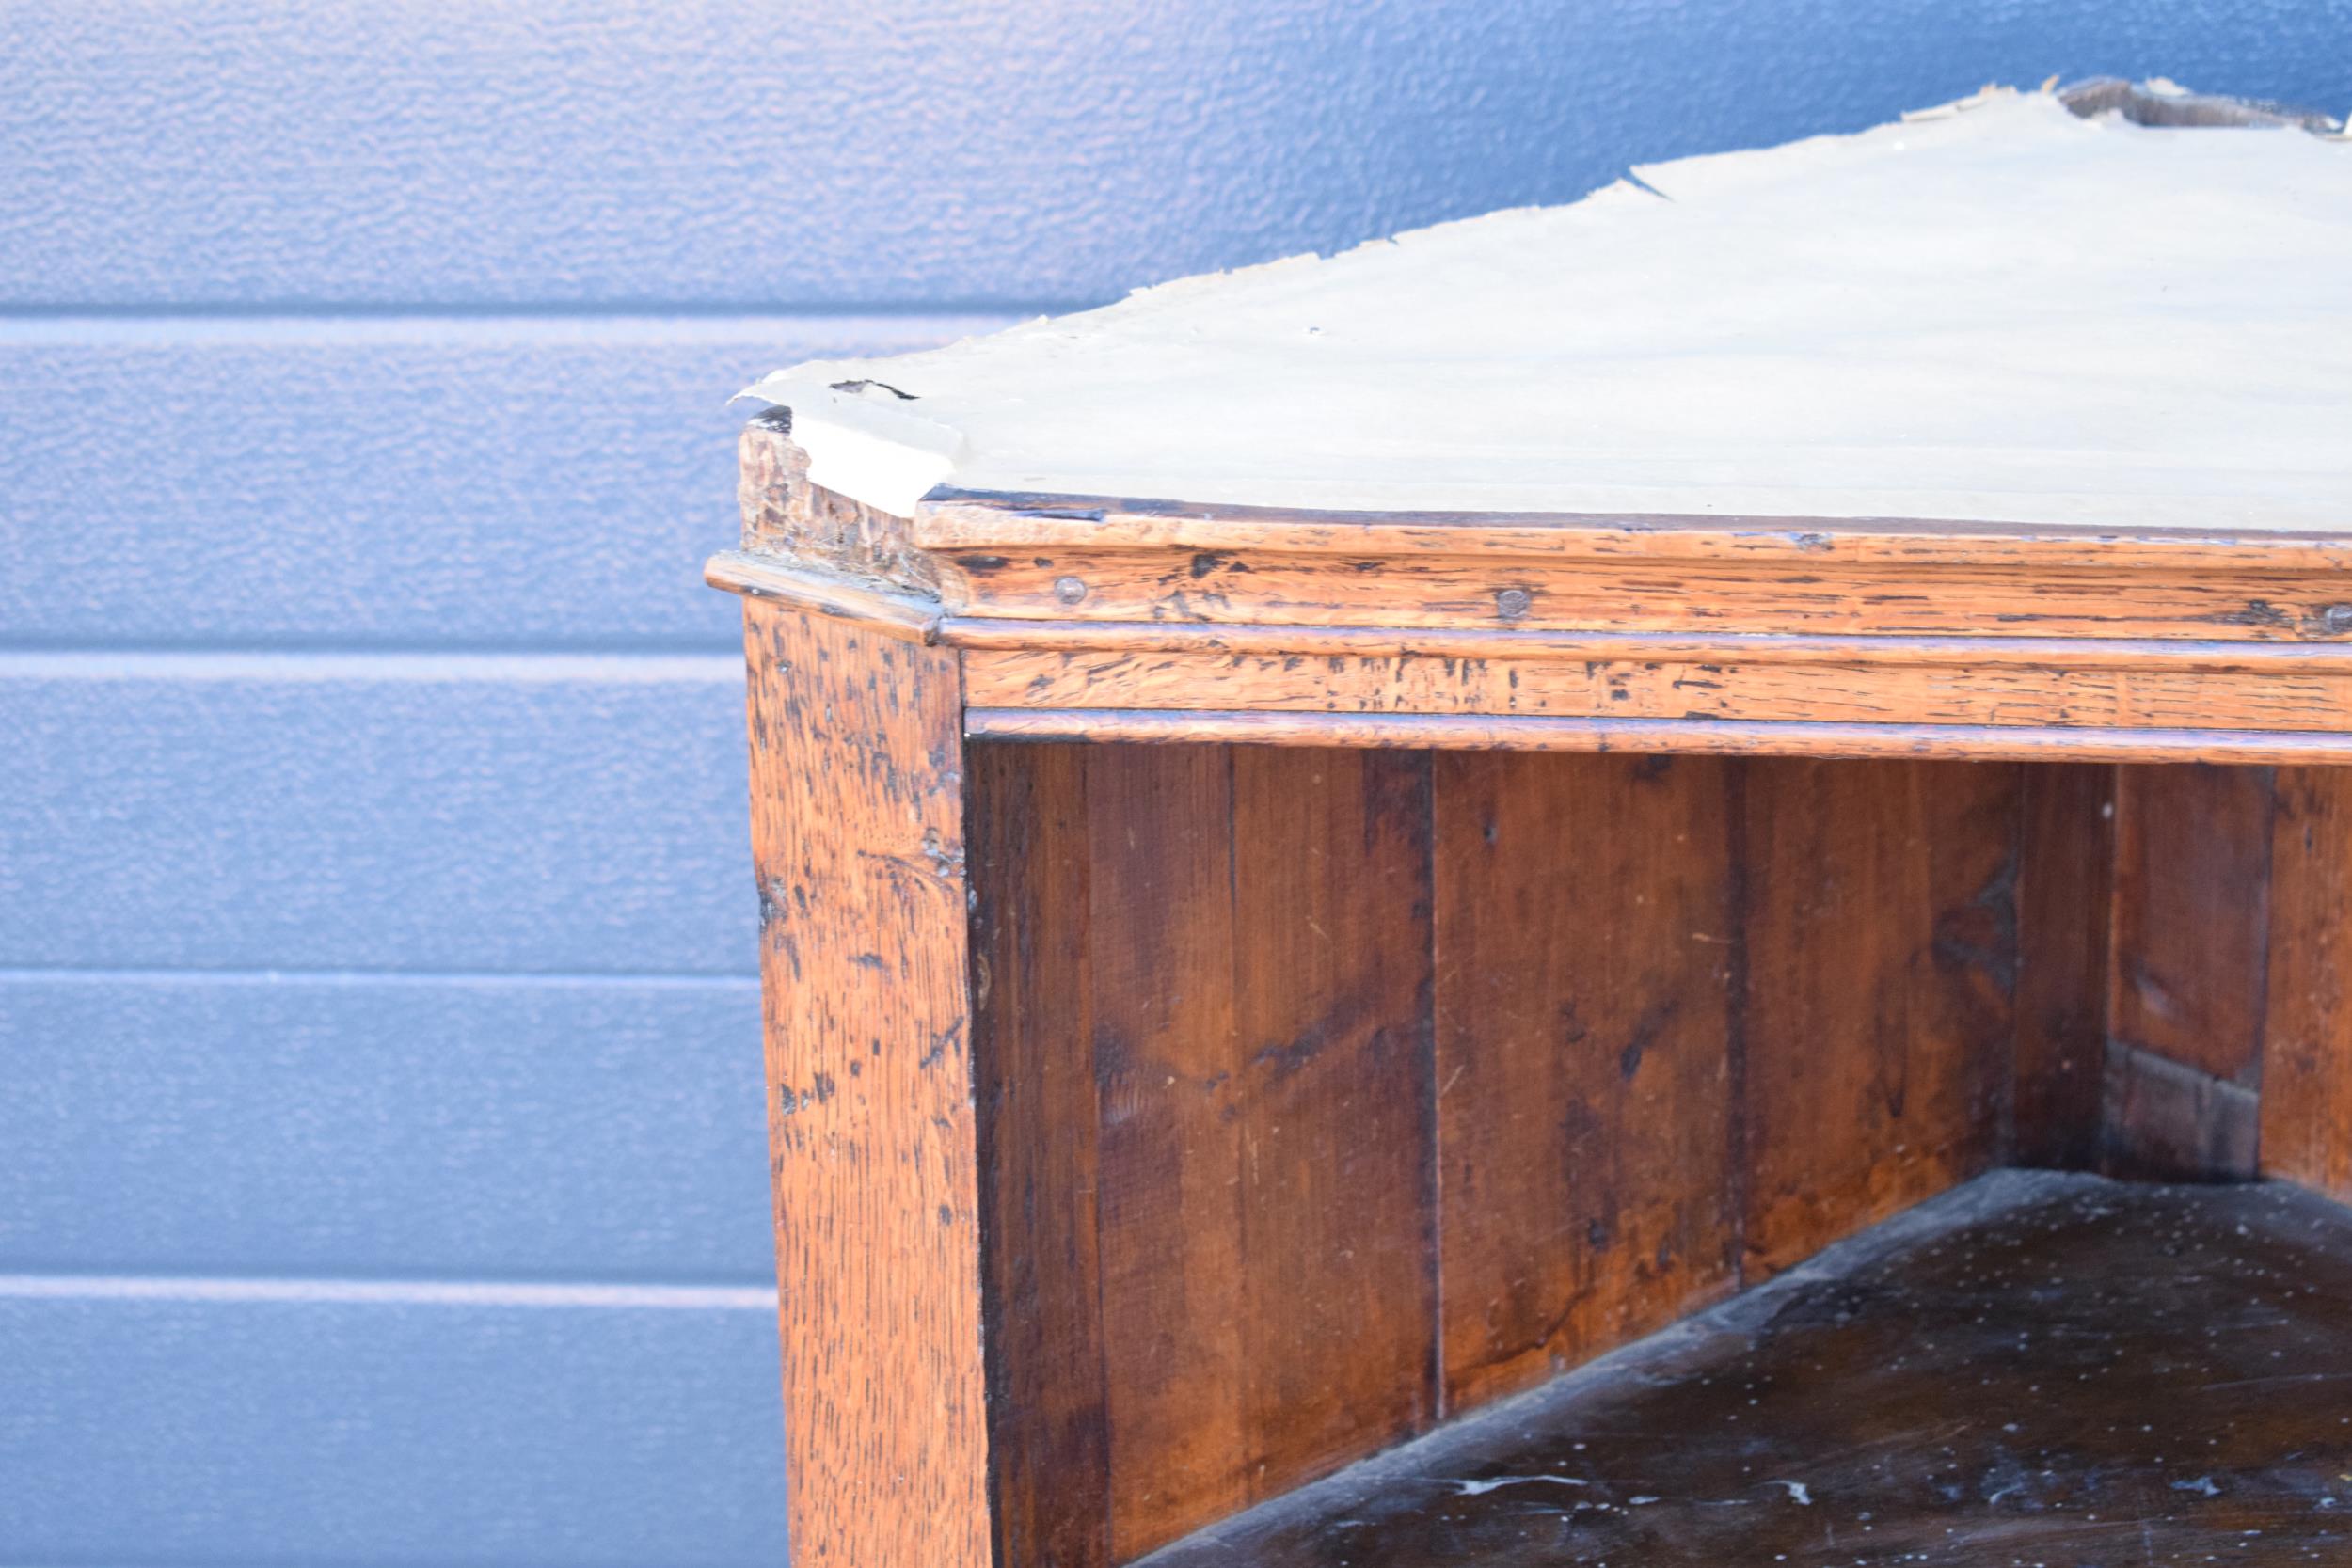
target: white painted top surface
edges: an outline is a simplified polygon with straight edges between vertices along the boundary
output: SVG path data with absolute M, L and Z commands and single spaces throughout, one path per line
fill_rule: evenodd
M 1648 166 L 1571 206 L 1507 211 L 1404 234 L 1329 258 L 1305 257 L 1143 289 L 1119 304 L 897 358 L 811 362 L 765 379 L 750 394 L 789 406 L 817 483 L 902 516 L 933 486 L 1325 509 L 1945 519 L 2107 528 L 2352 531 L 2352 144 L 2295 129 L 2160 129 L 2072 115 L 2053 95 L 2001 90 L 1865 133 Z

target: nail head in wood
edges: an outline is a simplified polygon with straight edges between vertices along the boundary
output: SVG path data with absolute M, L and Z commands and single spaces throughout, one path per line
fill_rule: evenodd
M 1086 598 L 1088 592 L 1086 584 L 1076 577 L 1061 576 L 1055 580 L 1054 593 L 1057 599 L 1063 604 L 1072 605 L 1077 604 Z
M 1532 594 L 1526 590 L 1516 587 L 1500 591 L 1496 595 L 1497 612 L 1505 620 L 1516 620 L 1525 617 L 1532 607 Z

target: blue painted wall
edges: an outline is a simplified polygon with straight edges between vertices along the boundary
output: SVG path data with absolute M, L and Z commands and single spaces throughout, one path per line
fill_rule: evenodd
M 1472 6 L 1349 0 L 780 3 L 0 0 L 0 1564 L 779 1564 L 785 1557 L 733 607 L 698 586 L 698 560 L 732 531 L 728 392 L 796 357 L 919 346 L 1183 273 L 1327 247 L 1501 205 L 1573 198 L 1633 162 L 1861 126 L 1994 80 L 2163 71 L 2201 87 L 2352 108 L 2352 1 L 1521 0 Z

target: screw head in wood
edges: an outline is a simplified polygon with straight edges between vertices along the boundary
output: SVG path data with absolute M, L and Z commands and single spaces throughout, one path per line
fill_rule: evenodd
M 2339 603 L 2326 607 L 2320 613 L 2320 621 L 2327 631 L 2333 633 L 2352 632 L 2352 604 Z
M 1088 595 L 1088 588 L 1078 578 L 1071 576 L 1062 576 L 1054 580 L 1053 591 L 1056 597 L 1060 603 L 1073 605 L 1083 600 Z
M 1524 617 L 1532 608 L 1532 595 L 1526 589 L 1509 588 L 1497 593 L 1495 600 L 1498 612 L 1503 619 L 1517 619 Z

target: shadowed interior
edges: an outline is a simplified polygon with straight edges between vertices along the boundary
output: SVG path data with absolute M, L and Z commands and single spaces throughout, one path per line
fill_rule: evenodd
M 1122 1562 L 1638 1338 L 1992 1168 L 2041 1164 L 2198 1180 L 2275 1172 L 2343 1191 L 2333 973 L 2309 957 L 2345 902 L 2339 776 L 2329 770 L 977 743 L 968 771 L 993 1467 L 1000 1563 L 1080 1568 Z M 2289 1100 L 2261 1095 L 2265 1062 L 2304 1086 Z

